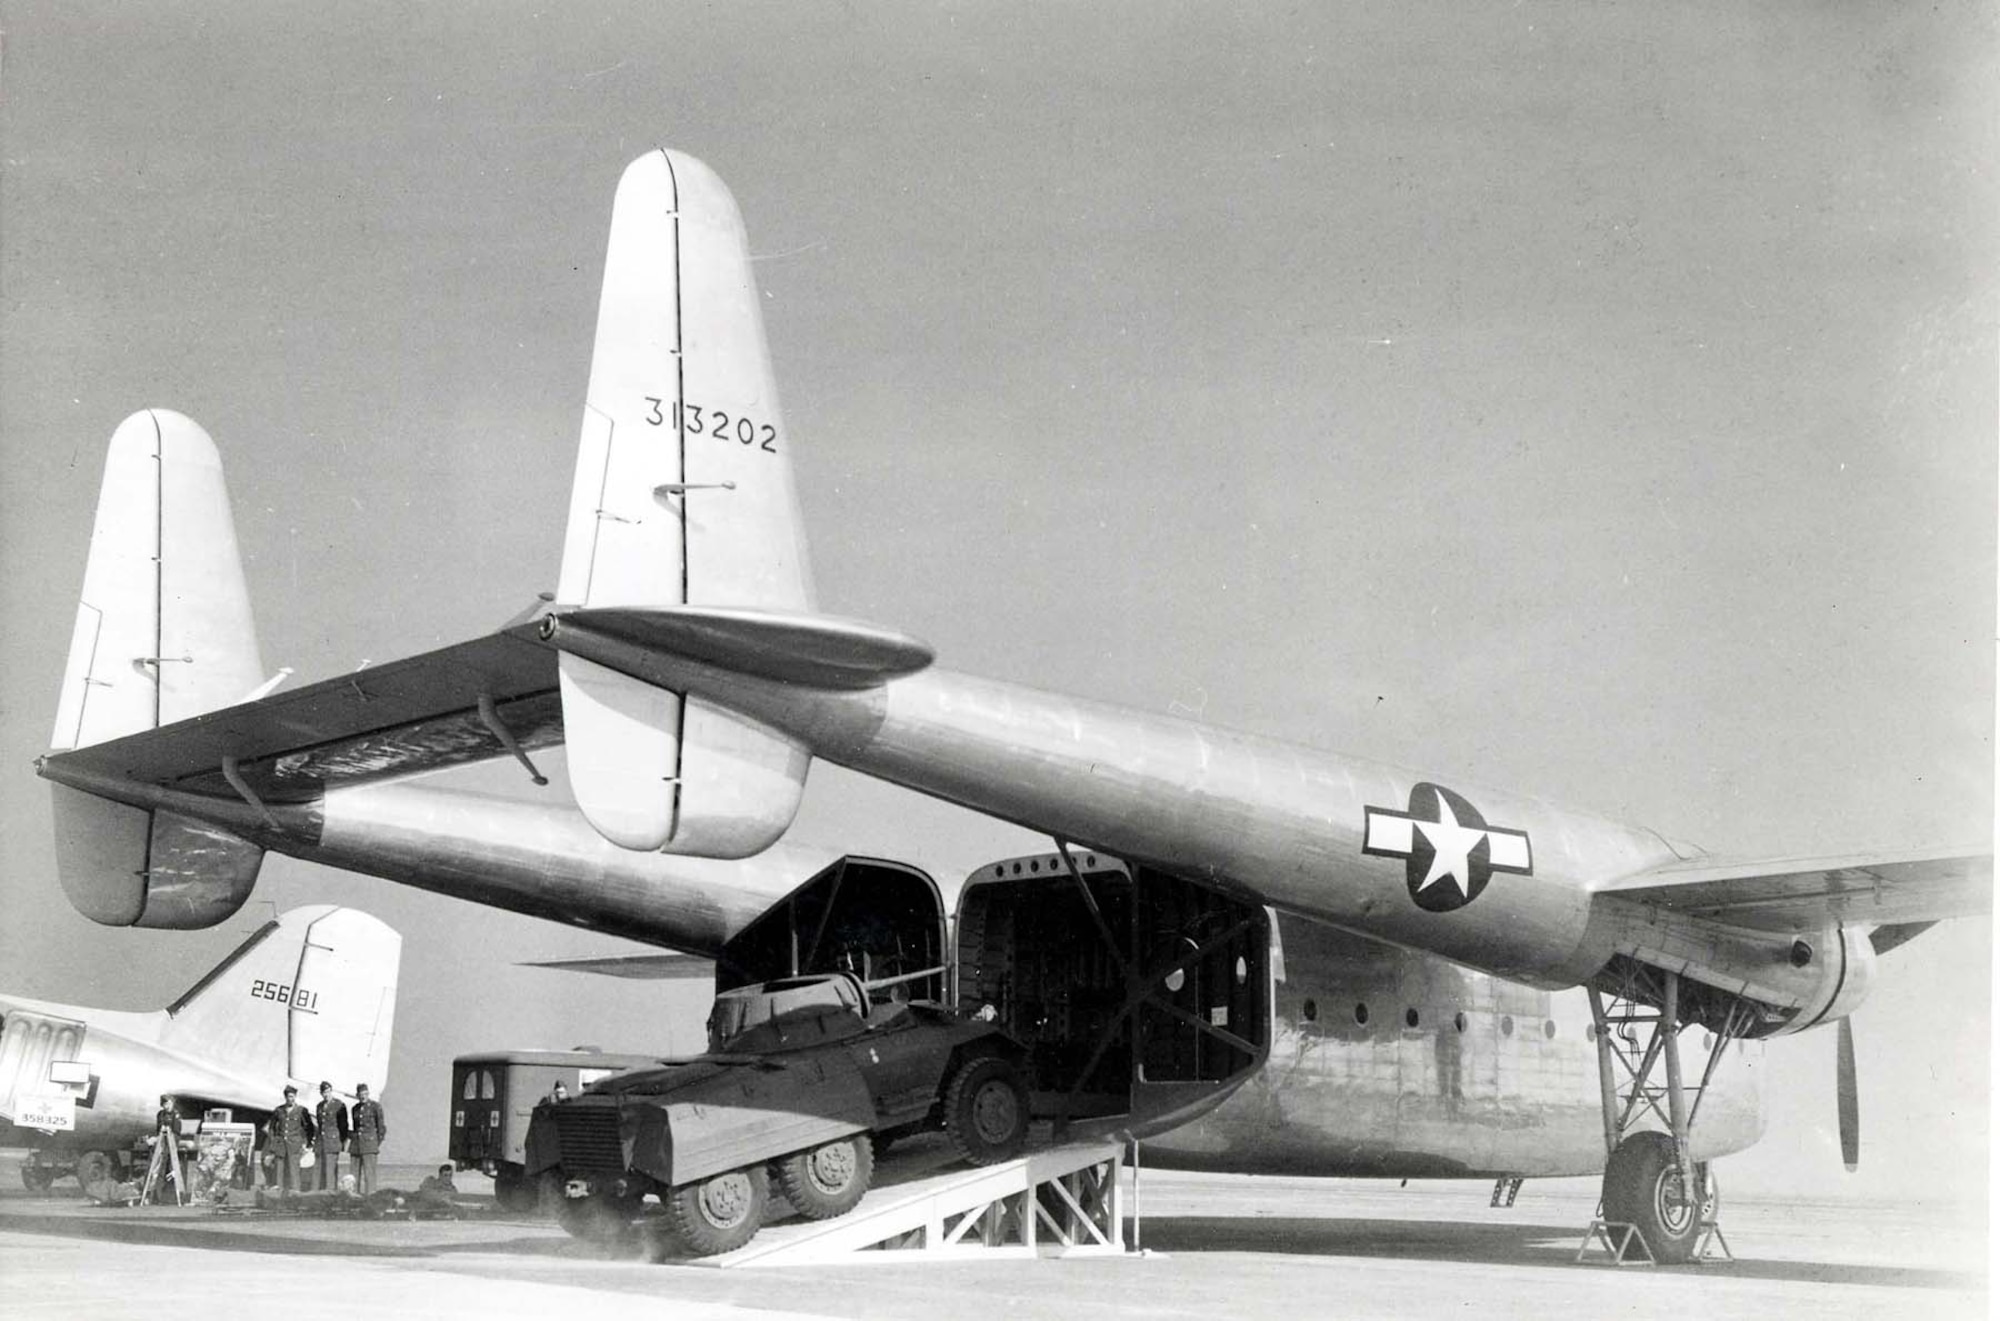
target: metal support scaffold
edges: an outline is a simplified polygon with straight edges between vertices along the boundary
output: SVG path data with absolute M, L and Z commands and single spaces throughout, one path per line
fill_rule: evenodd
M 1118 1255 L 1126 1254 L 1125 1224 L 1137 1219 L 1123 1180 L 1127 1147 L 1120 1141 L 1103 1141 L 1048 1148 L 989 1168 L 950 1168 L 909 1182 L 873 1189 L 854 1211 L 832 1220 L 769 1227 L 746 1247 L 692 1264 L 731 1267 L 1027 1257 Z

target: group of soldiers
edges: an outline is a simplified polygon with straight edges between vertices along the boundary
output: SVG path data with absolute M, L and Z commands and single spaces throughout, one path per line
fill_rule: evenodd
M 382 1105 L 370 1097 L 368 1084 L 357 1083 L 352 1110 L 334 1094 L 331 1082 L 319 1083 L 320 1100 L 312 1112 L 297 1103 L 297 1087 L 286 1085 L 283 1104 L 274 1110 L 265 1128 L 265 1153 L 272 1161 L 274 1178 L 282 1192 L 309 1191 L 302 1183 L 302 1161 L 309 1150 L 315 1155 L 312 1170 L 317 1190 L 330 1191 L 339 1187 L 339 1158 L 344 1149 L 353 1157 L 355 1192 L 364 1196 L 377 1191 L 377 1157 L 386 1134 L 386 1117 Z

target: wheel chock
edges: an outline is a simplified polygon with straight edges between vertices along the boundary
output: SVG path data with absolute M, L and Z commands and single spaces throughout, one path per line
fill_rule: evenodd
M 1734 1263 L 1736 1259 L 1718 1223 L 1714 1220 L 1704 1220 L 1700 1227 L 1701 1233 L 1690 1260 L 1696 1264 Z M 1719 1256 L 1714 1252 L 1718 1247 L 1720 1251 Z
M 1583 1263 L 1594 1245 L 1601 1242 L 1609 1258 L 1608 1264 L 1616 1266 L 1652 1266 L 1657 1264 L 1636 1225 L 1628 1222 L 1610 1222 L 1600 1217 L 1594 1218 L 1574 1259 L 1574 1263 Z M 1632 1256 L 1635 1248 L 1639 1256 Z

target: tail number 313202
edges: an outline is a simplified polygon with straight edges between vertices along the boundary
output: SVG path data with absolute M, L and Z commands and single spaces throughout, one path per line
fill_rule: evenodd
M 651 426 L 672 425 L 690 435 L 707 435 L 726 442 L 734 442 L 747 447 L 753 446 L 765 452 L 776 453 L 776 430 L 774 425 L 719 409 L 705 409 L 691 402 L 667 403 L 663 398 L 647 396 L 645 420 Z

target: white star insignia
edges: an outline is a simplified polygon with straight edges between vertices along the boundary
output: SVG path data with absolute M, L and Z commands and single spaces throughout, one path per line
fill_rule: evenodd
M 1434 852 L 1429 872 L 1417 888 L 1420 892 L 1447 877 L 1452 879 L 1462 894 L 1469 890 L 1470 854 L 1487 836 L 1486 830 L 1465 827 L 1460 825 L 1446 800 L 1440 794 L 1436 801 L 1440 820 L 1434 822 L 1417 819 L 1412 823 L 1426 838 Z

